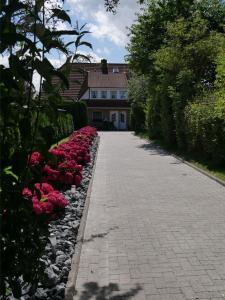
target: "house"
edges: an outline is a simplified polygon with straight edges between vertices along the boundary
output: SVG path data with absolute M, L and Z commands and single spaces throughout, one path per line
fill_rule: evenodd
M 70 89 L 64 91 L 62 94 L 68 101 L 85 101 L 87 105 L 88 119 L 89 124 L 101 128 L 104 123 L 111 123 L 115 129 L 124 130 L 128 129 L 129 120 L 130 106 L 127 93 L 128 81 L 128 76 L 129 72 L 127 64 L 113 64 L 107 63 L 107 61 L 103 59 L 100 63 L 76 63 L 72 64 L 69 80 L 70 84 Z M 77 83 L 78 80 L 80 84 Z
M 128 128 L 130 106 L 128 100 L 127 91 L 128 83 L 127 72 L 120 72 L 118 66 L 113 68 L 110 73 L 108 67 L 107 62 L 103 60 L 101 64 L 100 70 L 92 70 L 87 72 L 85 79 L 80 91 L 79 98 L 87 103 L 88 113 L 88 119 L 90 124 L 100 126 L 101 128 L 101 123 L 106 122 L 111 122 L 116 129 L 124 130 Z

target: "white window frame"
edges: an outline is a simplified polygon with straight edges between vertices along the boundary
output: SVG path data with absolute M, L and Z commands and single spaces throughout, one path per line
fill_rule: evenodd
M 107 90 L 101 90 L 101 99 L 107 99 Z M 103 93 L 105 93 L 106 97 L 103 97 Z
M 116 99 L 117 99 L 117 91 L 115 90 L 111 90 L 110 93 L 110 99 Z M 113 96 L 111 95 L 115 94 L 115 97 L 113 98 Z
M 119 96 L 119 98 L 123 100 L 126 100 L 127 98 L 127 91 L 125 90 L 120 90 L 119 93 L 120 98 Z
M 98 97 L 98 91 L 96 90 L 91 90 L 91 99 L 97 99 Z M 96 93 L 96 97 L 93 97 L 93 93 Z

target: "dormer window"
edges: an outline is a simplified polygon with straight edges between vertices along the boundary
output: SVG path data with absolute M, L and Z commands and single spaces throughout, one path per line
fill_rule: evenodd
M 119 73 L 119 68 L 118 67 L 114 67 L 113 69 L 113 73 Z
M 113 99 L 117 99 L 117 91 L 110 91 L 110 98 Z
M 98 91 L 94 90 L 92 90 L 91 93 L 91 97 L 92 99 L 96 99 L 98 96 Z
M 101 93 L 101 97 L 102 99 L 106 99 L 107 97 L 107 91 L 104 90 L 104 92 L 102 89 Z

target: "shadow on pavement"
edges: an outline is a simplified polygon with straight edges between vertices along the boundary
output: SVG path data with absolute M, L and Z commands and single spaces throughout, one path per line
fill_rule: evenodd
M 81 295 L 79 296 L 79 300 L 87 300 L 91 299 L 100 300 L 125 300 L 130 298 L 136 295 L 141 290 L 142 290 L 141 286 L 138 284 L 133 288 L 125 292 L 120 292 L 120 290 L 118 284 L 114 283 L 109 283 L 109 285 L 105 286 L 99 286 L 97 282 L 88 282 L 83 285 L 83 289 Z
M 90 242 L 97 238 L 103 238 L 109 234 L 110 232 L 111 231 L 120 228 L 117 226 L 116 226 L 109 228 L 108 231 L 102 233 L 90 235 L 92 236 L 88 239 L 84 239 L 83 242 L 84 243 Z
M 159 145 L 157 145 L 152 142 L 153 143 L 145 143 L 141 145 L 138 146 L 138 148 L 140 148 L 150 152 L 150 155 L 155 155 L 168 156 L 169 154 L 166 150 L 162 149 Z

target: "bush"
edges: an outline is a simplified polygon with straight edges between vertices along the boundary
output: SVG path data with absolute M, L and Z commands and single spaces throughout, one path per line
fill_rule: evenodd
M 88 120 L 87 113 L 87 106 L 85 102 L 81 101 L 77 102 L 76 102 L 70 105 L 69 108 L 68 108 L 71 113 L 73 118 L 74 128 L 76 130 L 81 128 L 87 125 Z
M 221 164 L 225 163 L 225 119 L 222 115 L 217 112 L 216 108 L 216 104 L 211 102 L 207 102 L 205 103 L 193 103 L 188 105 L 185 110 L 185 116 L 187 136 L 187 142 L 189 151 L 193 151 L 201 156 L 201 157 L 211 161 L 215 164 Z
M 57 218 L 60 216 L 68 202 L 64 197 L 57 189 L 70 186 L 71 184 L 80 185 L 82 178 L 82 166 L 90 161 L 90 149 L 92 142 L 96 135 L 96 129 L 91 127 L 85 127 L 73 133 L 70 137 L 69 140 L 49 150 L 49 153 L 44 155 L 37 151 L 33 152 L 27 159 L 29 179 L 24 187 L 19 181 L 19 177 L 14 174 L 11 167 L 4 168 L 1 177 L 3 189 L 1 189 L 1 206 L 0 210 L 1 224 L 1 276 L 0 289 L 1 295 L 5 296 L 12 293 L 16 298 L 20 298 L 26 289 L 29 295 L 34 293 L 37 287 L 38 282 L 44 282 L 44 265 L 40 259 L 44 252 L 47 241 L 49 235 L 48 226 L 49 221 Z

